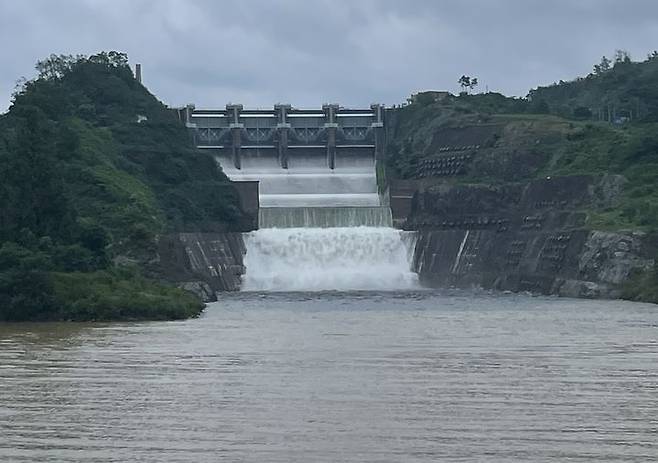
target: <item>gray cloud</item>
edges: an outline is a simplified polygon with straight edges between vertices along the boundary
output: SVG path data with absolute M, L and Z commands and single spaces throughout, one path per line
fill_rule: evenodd
M 331 101 L 358 107 L 372 102 L 399 103 L 412 92 L 425 89 L 458 90 L 456 79 L 463 73 L 478 75 L 483 89 L 524 96 L 530 88 L 588 73 L 603 54 L 611 55 L 616 48 L 628 49 L 637 59 L 658 46 L 658 3 L 653 0 L 550 0 L 472 0 L 468 2 L 429 0 L 253 0 L 249 1 L 175 0 L 13 0 L 0 1 L 0 112 L 6 108 L 16 80 L 22 76 L 32 77 L 34 62 L 53 53 L 78 54 L 114 49 L 127 52 L 132 62 L 143 63 L 145 85 L 165 103 L 178 106 L 192 101 L 200 107 L 222 106 L 230 101 L 264 108 L 281 101 L 304 107 Z

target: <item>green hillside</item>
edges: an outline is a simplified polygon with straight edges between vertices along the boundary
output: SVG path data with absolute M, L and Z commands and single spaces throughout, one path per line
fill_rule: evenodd
M 389 112 L 393 122 L 388 139 L 387 178 L 422 179 L 425 183 L 471 184 L 496 185 L 527 181 L 539 178 L 585 174 L 597 177 L 609 177 L 610 191 L 600 192 L 603 200 L 583 211 L 587 214 L 587 227 L 600 230 L 638 230 L 655 234 L 658 229 L 658 54 L 653 53 L 645 62 L 632 62 L 624 55 L 615 63 L 584 78 L 532 90 L 527 98 L 510 98 L 495 93 L 451 95 L 439 92 L 426 92 L 412 96 L 411 103 Z M 432 177 L 423 173 L 423 166 L 446 155 L 469 158 L 468 167 L 456 174 Z M 658 275 L 639 276 L 627 297 L 658 302 Z M 441 151 L 444 145 L 456 146 L 457 150 L 445 155 Z
M 390 137 L 388 169 L 390 177 L 415 178 L 421 161 L 436 154 L 436 139 L 449 130 L 460 130 L 460 144 L 481 144 L 479 152 L 467 174 L 456 176 L 446 181 L 466 183 L 496 183 L 527 180 L 548 176 L 583 174 L 603 175 L 612 174 L 624 176 L 625 183 L 618 206 L 613 209 L 590 211 L 592 223 L 600 228 L 611 229 L 634 228 L 651 229 L 658 228 L 658 120 L 653 119 L 653 107 L 658 108 L 658 58 L 652 57 L 641 63 L 621 61 L 605 72 L 553 86 L 534 89 L 526 99 L 509 98 L 495 93 L 453 96 L 449 95 L 438 99 L 420 95 L 412 103 L 395 111 L 394 137 Z M 567 115 L 573 115 L 576 109 L 596 101 L 626 101 L 633 97 L 642 100 L 641 116 L 616 123 L 595 120 L 592 112 L 591 120 L 547 114 L 545 105 L 536 102 L 547 102 L 549 108 L 558 108 Z M 496 128 L 483 136 L 483 129 Z
M 610 122 L 622 118 L 645 122 L 658 122 L 658 52 L 652 52 L 646 60 L 641 62 L 633 62 L 626 52 L 618 50 L 613 60 L 603 57 L 601 63 L 594 65 L 594 71 L 587 76 L 573 81 L 559 83 L 545 87 L 540 87 L 531 91 L 528 98 L 537 103 L 545 102 L 549 112 L 565 117 L 587 120 L 604 120 Z
M 21 85 L 8 112 L 0 117 L 0 202 L 3 206 L 0 218 L 0 320 L 62 319 L 175 318 L 197 314 L 202 306 L 195 297 L 157 282 L 156 242 L 160 234 L 175 231 L 231 230 L 236 228 L 243 218 L 234 189 L 211 157 L 197 151 L 176 116 L 134 79 L 124 53 L 108 52 L 87 57 L 53 56 L 37 64 L 38 77 Z

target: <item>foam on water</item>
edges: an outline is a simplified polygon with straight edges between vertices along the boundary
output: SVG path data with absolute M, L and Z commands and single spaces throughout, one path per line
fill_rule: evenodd
M 392 228 L 369 227 L 328 228 L 275 228 L 258 230 L 245 235 L 246 252 L 245 261 L 246 273 L 243 278 L 242 291 L 309 291 L 332 290 L 397 290 L 414 288 L 417 284 L 417 275 L 410 270 L 411 252 L 413 248 L 413 235 Z

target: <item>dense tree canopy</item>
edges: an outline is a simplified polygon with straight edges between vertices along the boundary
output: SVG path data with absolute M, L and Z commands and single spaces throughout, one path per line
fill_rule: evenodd
M 604 56 L 599 64 L 595 65 L 592 73 L 585 77 L 568 82 L 562 82 L 546 87 L 540 87 L 530 92 L 529 98 L 533 100 L 543 100 L 547 102 L 551 113 L 566 117 L 582 118 L 583 112 L 575 113 L 578 108 L 590 109 L 591 114 L 590 119 L 612 122 L 619 118 L 632 119 L 647 122 L 658 122 L 658 55 L 651 53 L 644 62 L 633 62 L 628 52 L 618 49 L 612 61 Z
M 36 65 L 37 77 L 24 83 L 16 90 L 9 112 L 0 117 L 0 245 L 0 319 L 66 318 L 66 310 L 74 301 L 66 300 L 72 293 L 63 289 L 66 284 L 74 284 L 71 278 L 54 278 L 64 272 L 86 272 L 115 271 L 112 262 L 117 260 L 133 262 L 139 267 L 155 258 L 155 244 L 159 234 L 169 231 L 223 230 L 233 228 L 242 216 L 234 189 L 211 157 L 196 150 L 175 115 L 149 93 L 132 75 L 126 54 L 112 51 L 89 56 L 52 55 Z

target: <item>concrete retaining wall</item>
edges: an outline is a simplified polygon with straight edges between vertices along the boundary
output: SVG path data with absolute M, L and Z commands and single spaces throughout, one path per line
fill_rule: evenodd
M 168 279 L 178 282 L 179 286 L 192 291 L 196 293 L 206 301 L 216 300 L 215 293 L 219 291 L 239 291 L 241 275 L 244 273 L 243 258 L 245 251 L 244 241 L 241 233 L 178 233 L 163 237 L 160 241 L 159 255 L 161 260 L 160 265 Z
M 621 294 L 621 287 L 633 272 L 653 268 L 655 252 L 655 237 L 639 232 L 608 232 L 592 230 L 587 227 L 586 210 L 600 204 L 610 207 L 614 200 L 600 193 L 614 183 L 615 177 L 570 176 L 497 186 L 444 184 L 422 187 L 412 194 L 413 202 L 392 212 L 403 229 L 419 231 L 415 255 L 415 266 L 423 282 L 432 286 L 475 286 L 516 291 L 525 291 L 579 297 L 616 298 Z M 410 206 L 411 212 L 403 217 Z

